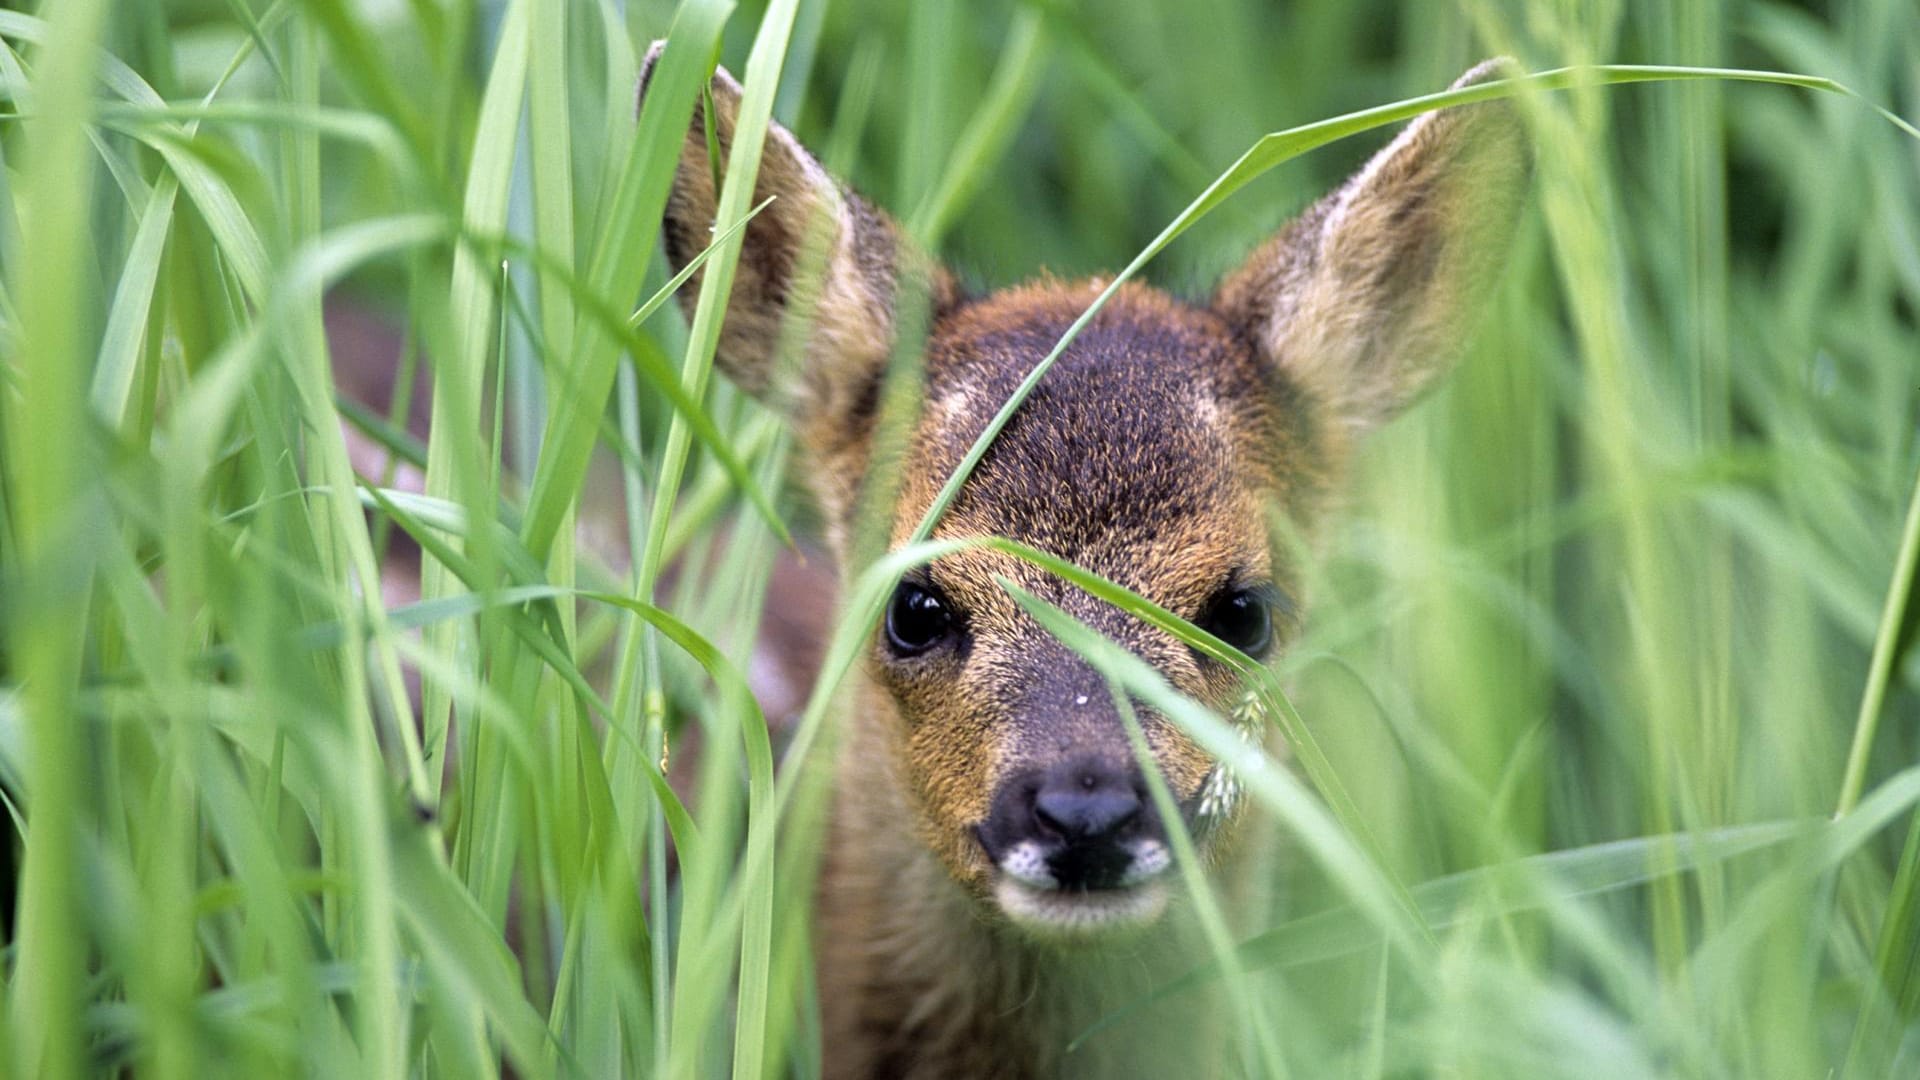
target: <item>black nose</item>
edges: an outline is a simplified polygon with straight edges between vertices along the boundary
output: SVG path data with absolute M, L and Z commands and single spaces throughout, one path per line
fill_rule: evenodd
M 1031 818 L 1036 836 L 1047 851 L 1047 867 L 1060 888 L 1074 892 L 1120 887 L 1134 861 L 1133 841 L 1146 825 L 1138 771 L 1131 762 L 1119 763 L 1100 757 L 1077 757 L 1058 762 L 1045 769 L 1033 797 Z
M 1149 849 L 1149 842 L 1165 843 L 1164 831 L 1151 805 L 1145 802 L 1145 777 L 1129 756 L 1084 753 L 1065 756 L 1042 766 L 1022 770 L 1001 783 L 994 795 L 988 819 L 976 829 L 976 836 L 990 859 L 1003 870 L 1032 885 L 1075 891 L 1114 889 L 1127 885 L 1138 854 Z
M 1041 825 L 1071 844 L 1096 843 L 1119 834 L 1139 817 L 1142 806 L 1131 769 L 1119 769 L 1101 759 L 1079 759 L 1059 763 L 1047 770 L 1035 798 L 1034 813 Z

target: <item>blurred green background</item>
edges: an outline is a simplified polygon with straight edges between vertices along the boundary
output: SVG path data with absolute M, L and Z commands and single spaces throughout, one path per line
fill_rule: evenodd
M 624 318 L 667 281 L 654 230 L 678 132 L 634 132 L 635 57 L 665 34 L 743 74 L 757 40 L 780 56 L 774 116 L 978 288 L 1119 270 L 1262 134 L 1440 90 L 1477 60 L 1753 68 L 1829 78 L 1906 118 L 1920 117 L 1920 23 L 1911 0 L 1451 0 L 1442 3 L 1080 2 L 686 4 L 580 0 L 54 0 L 0 5 L 0 455 L 0 787 L 11 815 L 0 887 L 6 993 L 0 1075 L 815 1075 L 806 925 L 823 792 L 797 764 L 835 712 L 810 675 L 830 640 L 857 647 L 872 612 L 832 617 L 834 587 L 776 422 L 716 379 L 676 407 L 670 390 L 708 361 L 672 302 L 627 333 Z M 1344 841 L 1418 901 L 1431 941 L 1402 951 L 1287 837 L 1271 851 L 1240 1003 L 1272 1031 L 1286 1070 L 1305 1076 L 1895 1076 L 1920 1074 L 1920 663 L 1911 646 L 1920 357 L 1920 140 L 1842 94 L 1747 82 L 1694 80 L 1523 94 L 1538 155 L 1532 200 L 1497 299 L 1456 378 L 1366 447 L 1348 506 L 1311 571 L 1309 631 L 1282 663 L 1295 703 L 1357 809 Z M 1200 299 L 1223 271 L 1386 140 L 1374 130 L 1284 162 L 1197 223 L 1146 270 L 1149 281 Z

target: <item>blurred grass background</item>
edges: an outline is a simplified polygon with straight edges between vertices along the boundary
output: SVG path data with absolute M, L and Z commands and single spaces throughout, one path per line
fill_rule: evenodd
M 1594 62 L 1740 66 L 1826 76 L 1907 117 L 1920 116 L 1920 25 L 1909 0 L 1459 0 L 1455 3 L 699 3 L 604 0 L 57 0 L 0 6 L 0 358 L 0 784 L 11 818 L 0 881 L 7 985 L 0 1072 L 12 1075 L 814 1075 L 805 927 L 820 791 L 771 752 L 832 708 L 808 677 L 835 625 L 812 513 L 792 494 L 779 425 L 705 372 L 713 346 L 668 303 L 630 331 L 626 317 L 667 283 L 654 232 L 692 88 L 715 51 L 783 123 L 980 287 L 1119 269 L 1261 134 L 1437 90 L 1480 57 L 1505 52 L 1533 70 Z M 1916 1075 L 1920 1064 L 1920 669 L 1909 626 L 1920 369 L 1920 145 L 1855 100 L 1790 87 L 1691 81 L 1525 95 L 1538 152 L 1534 200 L 1496 305 L 1456 379 L 1368 448 L 1349 511 L 1312 573 L 1310 631 L 1284 663 L 1295 703 L 1375 839 L 1381 880 L 1413 886 L 1431 947 L 1391 948 L 1295 845 L 1264 854 L 1274 887 L 1236 992 L 1297 1075 Z M 1282 164 L 1168 247 L 1147 276 L 1191 297 L 1382 142 L 1371 132 Z M 636 57 L 671 29 L 668 113 L 633 122 Z

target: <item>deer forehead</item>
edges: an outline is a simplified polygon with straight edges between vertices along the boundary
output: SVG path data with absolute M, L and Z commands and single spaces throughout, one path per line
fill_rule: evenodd
M 1262 493 L 1274 487 L 1270 461 L 1273 371 L 1219 318 L 1143 287 L 1122 289 L 1073 342 L 1013 416 L 943 519 L 942 535 L 1004 535 L 1043 548 L 1153 596 L 1216 588 L 1231 571 L 1264 570 L 1267 546 L 1259 510 Z M 925 407 L 906 465 L 906 486 L 895 530 L 903 537 L 994 415 L 1098 293 L 1092 285 L 1043 284 L 1003 291 L 949 313 L 935 329 L 927 354 Z

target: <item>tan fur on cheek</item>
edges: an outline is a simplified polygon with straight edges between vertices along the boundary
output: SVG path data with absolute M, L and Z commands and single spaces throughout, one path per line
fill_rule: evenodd
M 994 707 L 978 687 L 961 680 L 942 679 L 938 684 L 914 688 L 902 694 L 904 726 L 900 746 L 920 812 L 917 832 L 960 882 L 983 884 L 990 868 L 971 836 L 971 829 L 987 818 L 1001 748 Z

